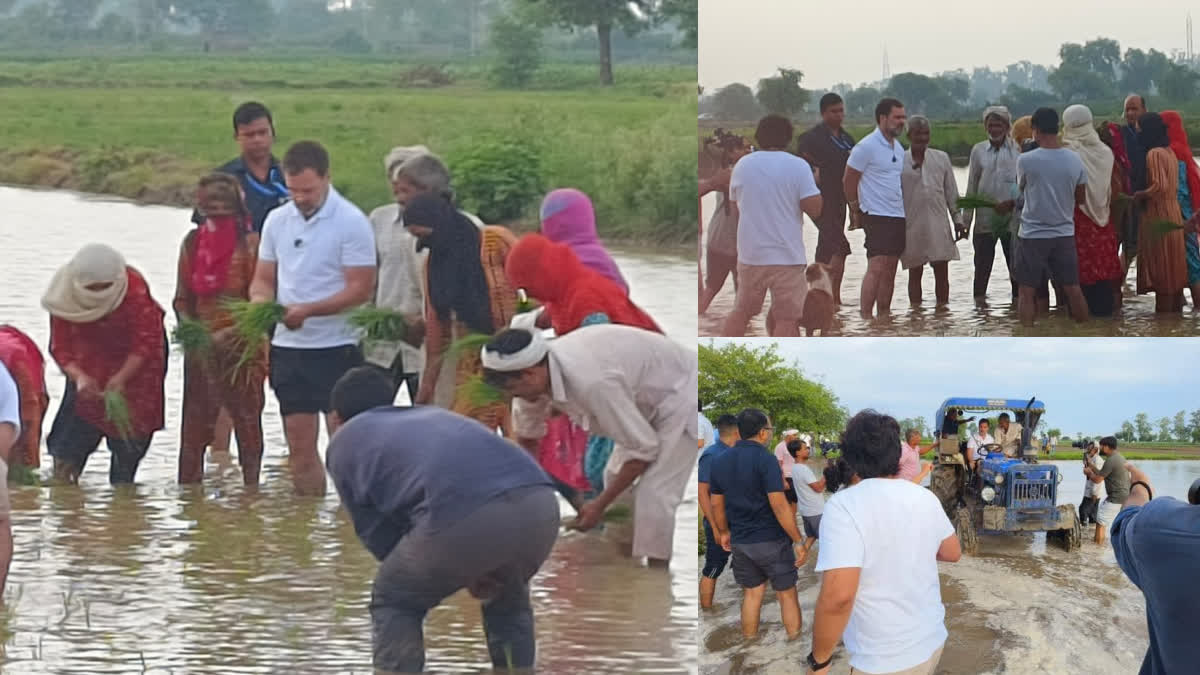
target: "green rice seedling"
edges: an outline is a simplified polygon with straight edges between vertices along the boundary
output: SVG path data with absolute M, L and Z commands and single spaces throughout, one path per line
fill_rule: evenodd
M 1149 224 L 1150 229 L 1157 237 L 1161 237 L 1165 236 L 1173 231 L 1184 229 L 1183 225 L 1167 220 L 1158 220 Z
M 357 308 L 348 314 L 348 322 L 353 326 L 363 331 L 364 341 L 371 342 L 395 342 L 405 339 L 407 332 L 407 323 L 402 315 L 394 311 L 372 305 L 366 305 Z
M 1007 214 L 1003 214 L 994 213 L 990 221 L 991 229 L 992 233 L 996 239 L 1001 240 L 1007 239 L 1011 237 L 1011 228 L 1013 217 L 1011 213 Z
M 450 344 L 447 352 L 454 355 L 461 355 L 463 352 L 476 354 L 480 353 L 484 346 L 492 340 L 492 336 L 480 333 L 471 333 Z
M 481 375 L 475 374 L 462 385 L 469 403 L 474 407 L 485 407 L 505 401 L 506 395 L 502 391 L 484 381 Z
M 15 464 L 9 468 L 8 482 L 24 486 L 41 486 L 41 481 L 37 471 L 31 467 L 21 464 Z
M 242 351 L 231 375 L 235 377 L 254 359 L 262 345 L 266 340 L 271 327 L 283 319 L 286 311 L 283 306 L 275 302 L 254 303 L 240 299 L 232 299 L 225 302 L 224 307 L 233 316 L 235 336 L 242 347 Z
M 115 426 L 119 435 L 127 441 L 133 437 L 132 419 L 127 400 L 121 392 L 113 390 L 107 390 L 103 395 L 106 419 Z
M 172 334 L 172 341 L 180 346 L 185 353 L 189 355 L 195 354 L 200 355 L 207 353 L 212 347 L 212 338 L 205 323 L 195 319 L 181 317 Z
M 1121 204 L 1131 202 L 1133 201 L 1133 197 L 1125 193 L 1118 192 L 1113 195 L 1114 202 Z
M 998 202 L 984 195 L 973 193 L 959 198 L 956 202 L 956 208 L 961 210 L 986 209 L 993 209 L 997 206 Z
M 632 516 L 632 510 L 628 505 L 618 504 L 607 509 L 604 515 L 605 521 L 615 523 L 622 522 L 626 522 L 630 520 Z

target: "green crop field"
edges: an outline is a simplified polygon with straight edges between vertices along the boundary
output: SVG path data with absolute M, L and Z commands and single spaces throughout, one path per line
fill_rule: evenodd
M 690 137 L 696 106 L 694 67 L 638 66 L 616 69 L 617 87 L 596 87 L 594 65 L 547 65 L 527 90 L 505 91 L 486 86 L 484 65 L 425 66 L 370 60 L 243 60 L 227 57 L 157 57 L 104 60 L 0 60 L 0 182 L 61 187 L 114 194 L 156 203 L 189 205 L 197 177 L 236 154 L 230 117 L 238 103 L 258 99 L 273 111 L 278 132 L 277 155 L 293 141 L 314 138 L 330 149 L 334 184 L 366 211 L 391 199 L 381 162 L 394 145 L 424 144 L 447 159 L 453 172 L 455 158 L 493 139 L 514 140 L 539 151 L 544 188 L 571 186 L 583 189 L 595 200 L 601 233 L 608 238 L 674 244 L 696 236 L 695 160 Z M 536 224 L 537 195 L 519 224 Z

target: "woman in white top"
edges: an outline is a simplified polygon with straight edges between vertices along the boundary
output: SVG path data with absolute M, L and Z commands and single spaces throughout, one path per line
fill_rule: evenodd
M 929 264 L 934 270 L 936 303 L 941 307 L 949 303 L 948 261 L 959 259 L 956 235 L 962 228 L 962 217 L 956 205 L 959 194 L 949 156 L 945 152 L 929 148 L 930 126 L 928 119 L 922 116 L 914 116 L 909 119 L 907 134 L 912 147 L 905 152 L 903 171 L 901 177 L 906 226 L 905 248 L 901 260 L 903 268 L 909 271 L 908 293 L 911 304 L 920 305 L 922 298 L 922 274 L 924 265 Z
M 843 459 L 858 479 L 850 486 L 839 490 L 826 502 L 820 526 L 820 549 L 815 571 L 824 573 L 815 613 L 812 652 L 808 655 L 809 673 L 827 674 L 839 639 L 844 641 L 852 669 L 874 674 L 896 673 L 933 674 L 948 636 L 944 623 L 945 611 L 941 600 L 937 561 L 956 562 L 962 554 L 955 531 L 935 494 L 907 480 L 899 479 L 900 427 L 894 418 L 866 409 L 848 421 L 842 440 Z

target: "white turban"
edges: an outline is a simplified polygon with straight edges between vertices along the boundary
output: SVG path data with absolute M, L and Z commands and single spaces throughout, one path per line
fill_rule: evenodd
M 991 116 L 996 116 L 1001 119 L 1007 124 L 1011 125 L 1011 114 L 1006 106 L 998 105 L 986 107 L 983 117 L 985 125 Z
M 531 334 L 531 342 L 523 350 L 510 354 L 502 354 L 496 351 L 488 350 L 486 346 L 481 349 L 481 359 L 483 367 L 490 370 L 505 372 L 513 372 L 526 369 L 537 365 L 545 358 L 548 352 L 548 342 L 539 330 L 520 329 Z

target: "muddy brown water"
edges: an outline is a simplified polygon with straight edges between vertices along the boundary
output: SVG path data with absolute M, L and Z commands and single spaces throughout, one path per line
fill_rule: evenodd
M 1124 289 L 1125 305 L 1112 318 L 1096 318 L 1078 325 L 1064 311 L 1053 309 L 1050 317 L 1039 319 L 1033 328 L 1021 328 L 1012 300 L 1009 277 L 1003 254 L 997 244 L 985 305 L 978 307 L 973 297 L 974 253 L 970 240 L 958 242 L 959 260 L 949 262 L 950 301 L 947 307 L 935 308 L 932 270 L 927 267 L 923 275 L 923 305 L 912 308 L 907 294 L 908 272 L 899 268 L 889 318 L 864 321 L 858 313 L 860 284 L 866 271 L 865 234 L 859 230 L 847 233 L 853 251 L 847 260 L 842 292 L 843 305 L 837 314 L 831 336 L 1182 336 L 1200 334 L 1200 311 L 1196 311 L 1187 299 L 1183 314 L 1156 316 L 1153 295 L 1135 295 L 1136 261 Z M 699 317 L 699 335 L 721 337 L 724 318 L 733 309 L 734 289 L 730 278 L 705 314 Z M 817 229 L 806 216 L 803 235 L 807 257 L 811 262 L 816 251 Z M 765 310 L 750 322 L 747 335 L 765 336 Z M 715 196 L 710 194 L 701 201 L 705 227 L 715 205 Z M 960 193 L 965 191 L 967 183 L 966 168 L 955 168 L 955 175 Z
M 937 675 L 1088 673 L 1096 675 L 1124 675 L 1137 672 L 1148 644 L 1144 597 L 1119 570 L 1110 543 L 1098 547 L 1092 540 L 1094 529 L 1085 526 L 1083 548 L 1068 554 L 1041 534 L 979 536 L 979 553 L 954 563 L 939 563 L 948 637 Z M 720 576 L 713 610 L 701 612 L 699 640 L 701 674 L 802 673 L 805 658 L 811 648 L 812 619 L 821 578 L 813 571 L 817 549 L 801 571 L 798 586 L 805 633 L 794 642 L 787 642 L 778 606 L 770 592 L 763 608 L 759 637 L 748 642 L 741 637 L 739 612 L 741 593 L 728 569 Z M 1200 461 L 1130 461 L 1146 472 L 1157 493 L 1186 501 L 1187 489 L 1200 474 Z M 1065 477 L 1059 488 L 1059 503 L 1079 504 L 1083 489 L 1082 462 L 1056 462 Z M 845 650 L 839 646 L 831 675 L 844 675 L 849 672 Z M 819 461 L 810 463 L 816 469 L 823 466 Z
M 12 488 L 15 553 L 0 620 L 0 666 L 11 673 L 371 673 L 371 635 L 367 605 L 376 563 L 358 542 L 332 491 L 322 500 L 292 496 L 280 420 L 271 395 L 264 420 L 267 448 L 259 494 L 243 491 L 235 459 L 210 457 L 204 488 L 181 489 L 175 483 L 182 372 L 179 352 L 173 350 L 167 382 L 167 429 L 157 435 L 132 488 L 112 489 L 107 483 L 107 449 L 98 450 L 77 487 Z M 618 555 L 616 526 L 606 534 L 563 533 L 532 585 L 541 672 L 695 672 L 696 648 L 695 481 L 677 517 L 676 562 L 669 572 L 645 569 Z M 188 225 L 188 212 L 66 193 L 0 187 L 0 248 L 5 256 L 0 321 L 18 325 L 46 349 L 49 322 L 38 301 L 54 270 L 85 242 L 102 241 L 114 246 L 147 276 L 156 299 L 167 308 L 174 289 L 176 252 Z M 639 303 L 682 343 L 695 345 L 694 262 L 680 257 L 614 250 Z M 426 621 L 427 669 L 436 672 L 480 672 L 488 667 L 477 602 L 460 593 L 432 612 Z M 46 370 L 52 399 L 61 396 L 64 380 L 52 364 Z M 43 449 L 43 474 L 51 461 Z

